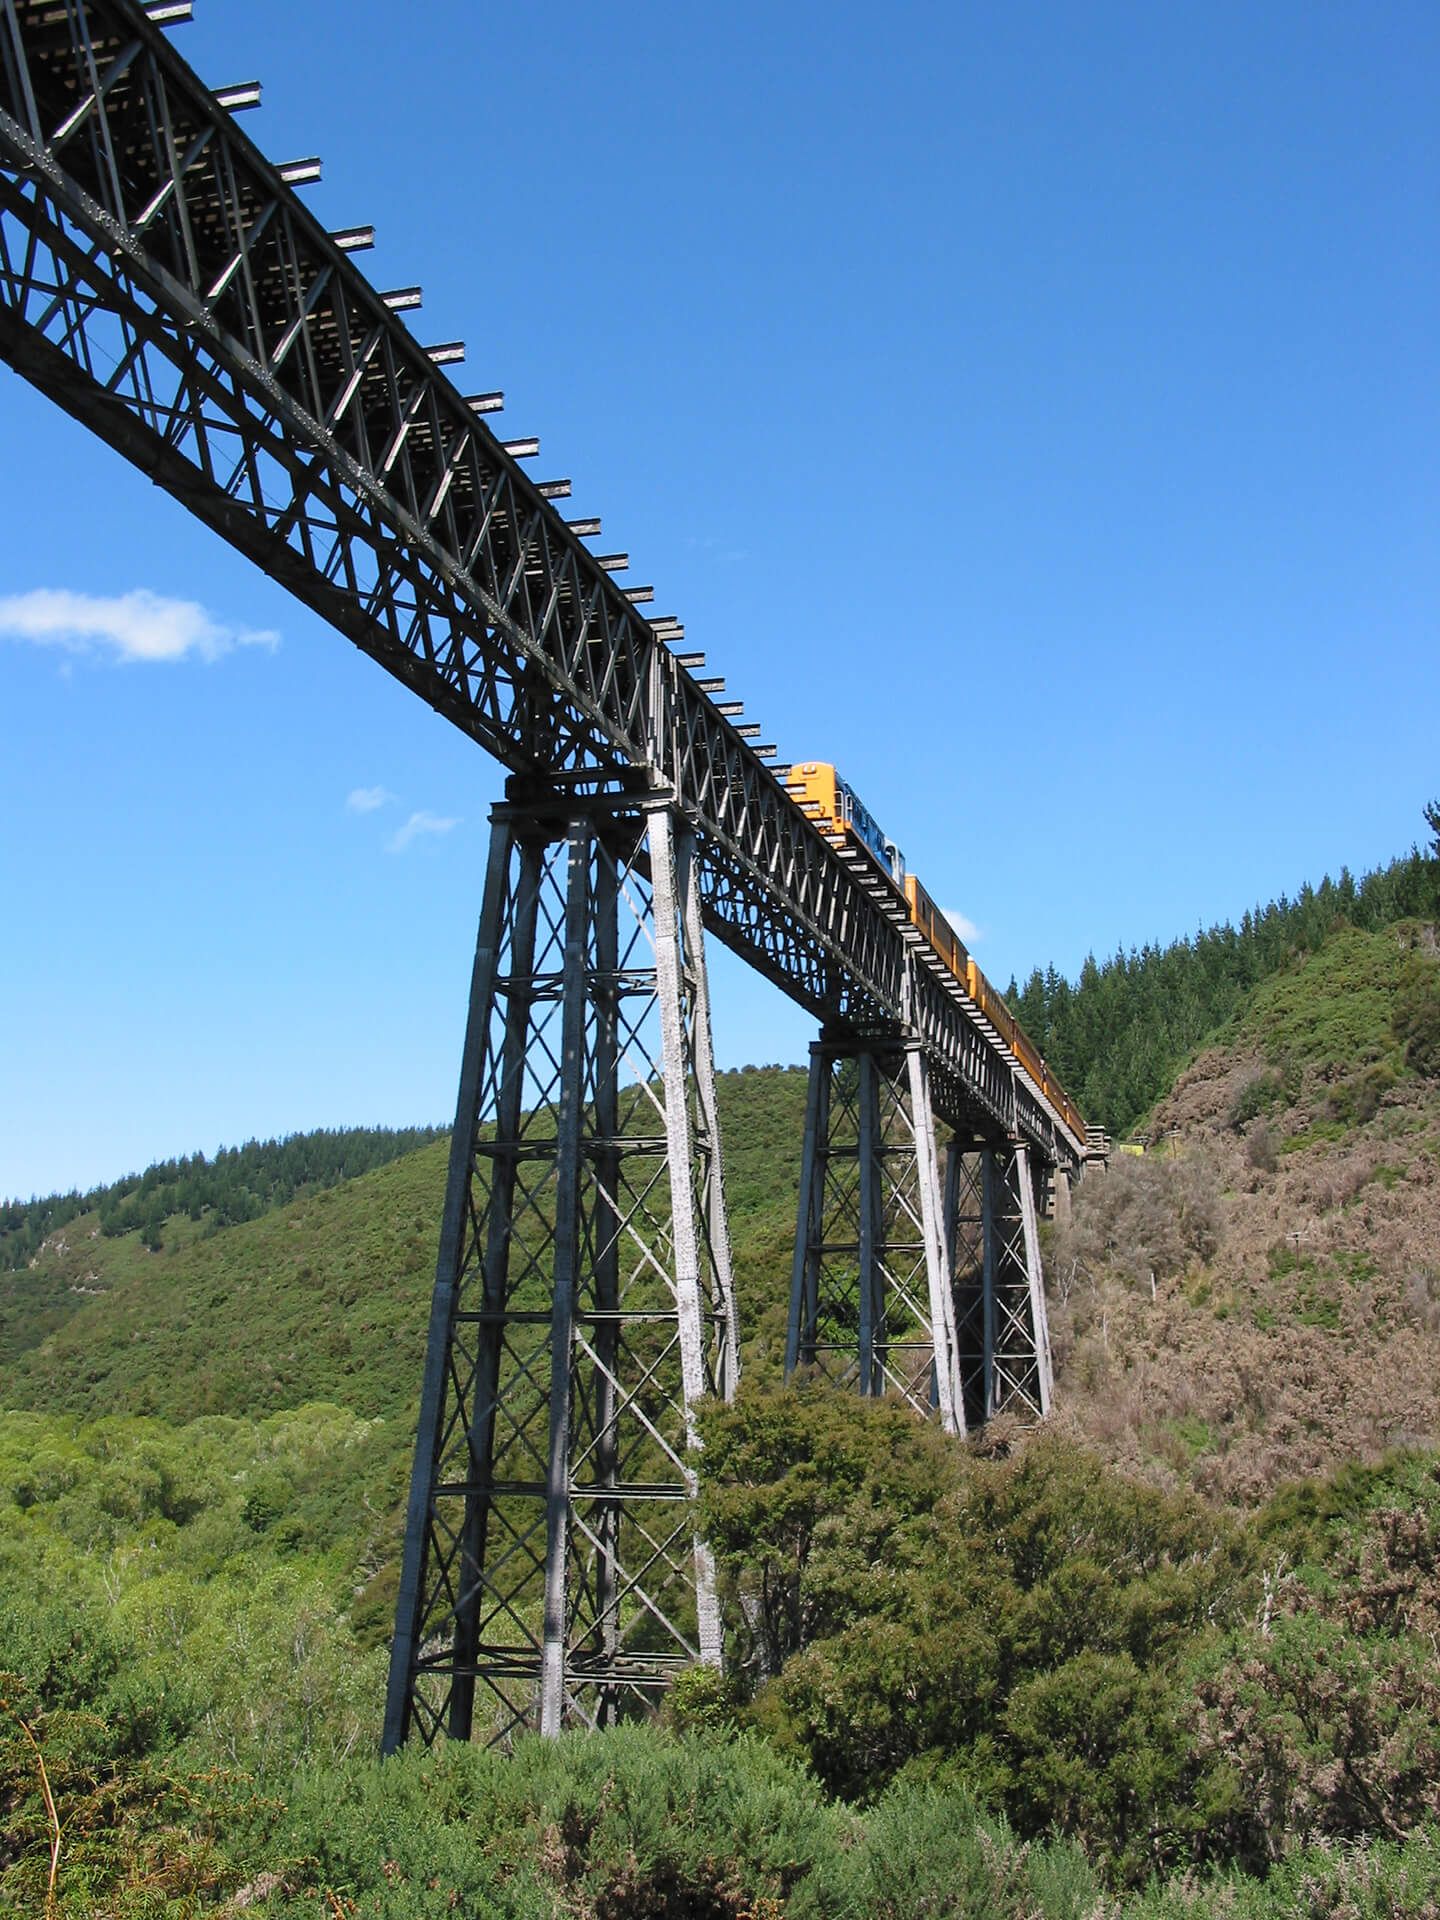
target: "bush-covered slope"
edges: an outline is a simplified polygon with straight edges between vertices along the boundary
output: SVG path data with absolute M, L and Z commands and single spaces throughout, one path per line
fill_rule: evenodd
M 1440 1125 L 1431 1049 L 1440 1019 L 1440 966 L 1425 922 L 1369 933 L 1347 927 L 1259 987 L 1148 1121 L 1153 1151 L 1140 1163 L 1121 1156 L 1080 1188 L 1073 1234 L 1051 1246 L 1050 1274 L 1065 1416 L 1114 1457 L 1241 1499 L 1349 1456 L 1432 1434 L 1440 1424 L 1440 1250 L 1436 1183 Z M 0 1371 L 0 1397 L 14 1407 L 143 1413 L 183 1422 L 214 1412 L 252 1417 L 321 1400 L 385 1422 L 386 1484 L 397 1486 L 413 1420 L 446 1161 L 439 1141 L 362 1177 L 205 1238 L 178 1221 L 160 1252 L 75 1221 L 10 1289 L 38 1322 L 55 1288 L 67 1291 L 64 1324 Z M 773 1375 L 782 1346 L 804 1098 L 804 1073 L 769 1068 L 720 1077 L 727 1185 L 749 1371 Z
M 194 1920 L 201 1914 L 652 1920 L 662 1914 L 910 1920 L 953 1913 L 1002 1920 L 1140 1920 L 1220 1912 L 1276 1920 L 1367 1915 L 1430 1920 L 1440 1866 L 1440 1754 L 1433 1739 L 1440 1490 L 1433 1459 L 1402 1458 L 1274 1502 L 1249 1525 L 1125 1479 L 1059 1438 L 1007 1460 L 983 1460 L 891 1408 L 832 1394 L 749 1391 L 709 1424 L 704 1509 L 720 1559 L 736 1665 L 728 1682 L 699 1672 L 677 1690 L 665 1725 L 521 1744 L 512 1758 L 459 1748 L 375 1766 L 384 1651 L 356 1627 L 355 1554 L 374 1557 L 376 1515 L 353 1506 L 351 1457 L 370 1445 L 368 1425 L 335 1408 L 171 1428 L 159 1420 L 0 1415 L 0 1908 L 42 1914 L 58 1818 L 57 1912 L 70 1920 Z
M 82 1194 L 77 1191 L 29 1200 L 0 1200 L 0 1269 L 23 1267 L 40 1249 L 45 1239 L 81 1214 L 92 1214 L 105 1235 L 140 1231 L 150 1246 L 158 1247 L 165 1222 L 181 1214 L 211 1230 L 261 1215 L 308 1189 L 331 1186 L 383 1164 L 438 1137 L 443 1129 L 424 1127 L 322 1129 L 220 1150 L 211 1158 L 202 1153 L 163 1162 Z
M 1417 1837 L 1440 1813 L 1439 1692 L 1431 1636 L 1440 1620 L 1440 1473 L 1435 1456 L 1399 1456 L 1272 1502 L 1249 1521 L 1225 1515 L 1189 1493 L 1165 1493 L 1098 1465 L 1094 1455 L 1055 1434 L 1037 1437 L 1014 1457 L 989 1461 L 917 1428 L 897 1409 L 816 1390 L 779 1394 L 743 1389 L 735 1406 L 710 1413 L 702 1510 L 725 1580 L 739 1662 L 733 1712 L 787 1754 L 802 1756 L 830 1789 L 866 1802 L 893 1780 L 962 1781 L 1021 1835 L 1077 1838 L 1112 1883 L 1135 1885 L 1185 1866 L 1237 1864 L 1257 1875 L 1316 1836 L 1336 1846 Z
M 253 1415 L 327 1399 L 388 1419 L 404 1413 L 413 1399 L 422 1362 L 425 1306 L 448 1149 L 439 1141 L 354 1181 L 309 1195 L 263 1217 L 146 1257 L 132 1245 L 107 1289 L 96 1293 L 43 1344 L 19 1357 L 0 1386 L 7 1403 L 83 1412 L 100 1408 L 187 1421 L 206 1414 Z
M 1396 1445 L 1440 1443 L 1440 1079 L 1430 1047 L 1440 1032 L 1440 956 L 1431 924 L 1410 921 L 1373 934 L 1348 927 L 1254 991 L 1220 1038 L 1189 1067 L 1144 1123 L 1151 1150 L 1141 1159 L 1117 1155 L 1107 1175 L 1087 1178 L 1077 1196 L 1072 1230 L 1054 1235 L 1049 1273 L 1064 1418 L 1117 1460 L 1229 1499 L 1254 1500 L 1285 1479 L 1317 1473 Z

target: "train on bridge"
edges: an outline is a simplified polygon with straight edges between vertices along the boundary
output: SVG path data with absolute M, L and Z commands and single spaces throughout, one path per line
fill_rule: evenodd
M 1087 1134 L 1082 1114 L 999 993 L 977 965 L 946 915 L 941 911 L 913 873 L 908 873 L 902 853 L 831 762 L 808 761 L 792 763 L 785 785 L 821 833 L 836 843 L 855 846 L 866 854 L 903 900 L 908 917 L 1073 1133 L 1083 1142 Z

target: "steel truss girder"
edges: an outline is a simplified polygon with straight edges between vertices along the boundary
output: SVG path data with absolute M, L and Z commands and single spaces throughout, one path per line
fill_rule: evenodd
M 896 904 L 876 897 L 815 832 L 778 780 L 652 630 L 603 567 L 134 0 L 0 0 L 0 354 L 510 769 L 586 793 L 639 783 L 672 791 L 693 830 L 705 921 L 714 933 L 816 1015 L 864 1034 L 900 1019 L 913 936 Z M 1047 1160 L 1078 1161 L 1085 1144 L 1069 1137 L 936 960 L 922 957 L 907 1017 L 925 1048 L 939 1110 L 998 1140 L 1019 1133 Z
M 681 1665 L 722 1660 L 713 1563 L 694 1531 L 696 1404 L 706 1394 L 733 1394 L 737 1351 L 696 866 L 690 837 L 667 804 L 587 800 L 547 816 L 517 807 L 495 811 L 437 1268 L 387 1706 L 386 1751 L 412 1734 L 502 1740 L 518 1729 L 604 1724 L 657 1699 Z
M 1023 1142 L 1001 1147 L 956 1138 L 947 1151 L 943 1234 L 955 1305 L 963 1396 L 967 1422 L 973 1426 L 1004 1412 L 1027 1423 L 1047 1418 L 1054 1398 L 1047 1310 L 1038 1240 L 1037 1187 L 1044 1174 Z
M 787 1378 L 800 1368 L 867 1396 L 895 1394 L 923 1415 L 936 1414 L 948 1432 L 966 1432 L 954 1311 L 943 1240 L 934 1112 L 925 1051 L 914 1034 L 865 1041 L 825 1039 L 812 1046 L 786 1356 Z

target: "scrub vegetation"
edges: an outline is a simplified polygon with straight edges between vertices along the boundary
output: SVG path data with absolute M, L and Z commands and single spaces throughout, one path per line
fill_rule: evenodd
M 806 1081 L 795 1069 L 723 1075 L 722 1118 L 746 1347 L 740 1398 L 706 1413 L 701 1514 L 718 1562 L 733 1654 L 727 1675 L 685 1675 L 659 1719 L 495 1755 L 463 1748 L 374 1760 L 444 1158 L 439 1137 L 345 1179 L 247 1180 L 266 1208 L 217 1226 L 181 1198 L 176 1165 L 150 1183 L 174 1211 L 107 1233 L 99 1195 L 45 1230 L 0 1293 L 0 1911 L 93 1920 L 491 1916 L 1056 1920 L 1366 1920 L 1440 1912 L 1440 966 L 1433 918 L 1414 903 L 1369 925 L 1347 909 L 1246 980 L 1137 1118 L 1148 1148 L 1082 1185 L 1069 1222 L 1045 1230 L 1061 1410 L 1042 1436 L 995 1430 L 965 1447 L 900 1411 L 778 1379 Z

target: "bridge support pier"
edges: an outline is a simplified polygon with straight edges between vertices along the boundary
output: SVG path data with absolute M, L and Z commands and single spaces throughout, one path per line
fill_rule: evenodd
M 1073 1192 L 1070 1170 L 1065 1167 L 1055 1167 L 1050 1173 L 1048 1215 L 1062 1231 L 1070 1227 L 1073 1217 L 1072 1208 Z
M 955 1137 L 947 1148 L 942 1192 L 926 1063 L 919 1041 L 897 1035 L 883 1038 L 824 1038 L 812 1046 L 786 1356 L 786 1377 L 804 1369 L 863 1396 L 893 1394 L 961 1436 L 1003 1411 L 1032 1421 L 1048 1417 L 1054 1390 L 1038 1234 L 1041 1169 L 1025 1144 Z
M 953 1140 L 947 1155 L 944 1219 L 948 1266 L 953 1282 L 964 1405 L 968 1423 L 974 1426 L 1003 1411 L 1034 1421 L 1048 1417 L 1053 1399 L 1053 1377 L 1037 1222 L 1037 1171 L 1025 1144 L 1012 1142 L 1003 1146 Z
M 919 1040 L 898 1036 L 882 1039 L 823 1039 L 812 1046 L 799 1209 L 787 1340 L 786 1377 L 802 1367 L 865 1396 L 895 1393 L 924 1415 L 937 1414 L 947 1431 L 965 1432 L 953 1301 L 943 1239 L 936 1135 L 927 1064 Z
M 698 890 L 689 834 L 667 799 L 579 799 L 495 810 L 431 1316 L 384 1733 L 386 1752 L 413 1735 L 502 1740 L 518 1729 L 605 1724 L 656 1701 L 681 1667 L 722 1661 L 713 1561 L 694 1531 L 694 1405 L 704 1394 L 733 1394 L 737 1351 Z

